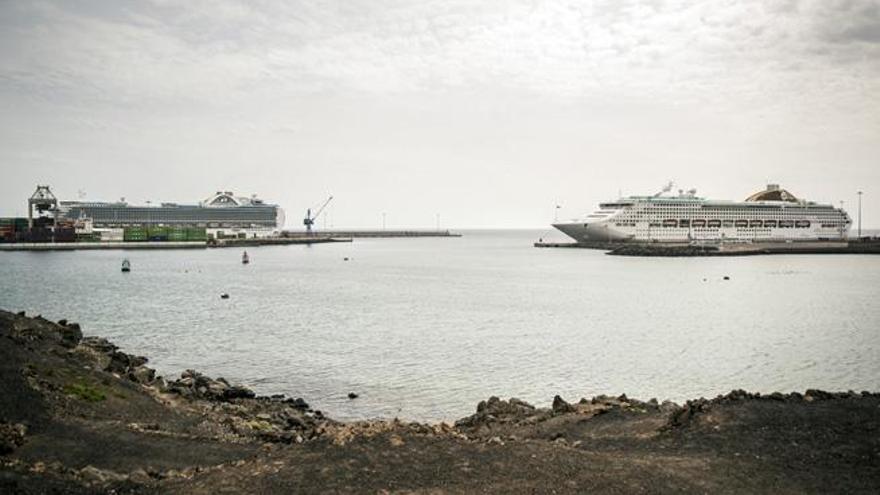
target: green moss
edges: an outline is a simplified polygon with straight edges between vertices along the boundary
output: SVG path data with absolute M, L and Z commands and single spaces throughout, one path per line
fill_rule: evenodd
M 97 402 L 105 400 L 106 396 L 103 391 L 96 387 L 82 382 L 69 384 L 63 388 L 66 394 L 75 396 L 76 398 L 90 402 Z
M 245 423 L 248 427 L 254 430 L 261 431 L 267 431 L 272 429 L 272 425 L 267 422 L 262 420 L 252 420 Z

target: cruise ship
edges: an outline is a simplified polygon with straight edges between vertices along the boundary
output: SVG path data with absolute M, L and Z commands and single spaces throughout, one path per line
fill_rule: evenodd
M 696 190 L 672 192 L 674 184 L 670 183 L 658 193 L 650 196 L 632 196 L 599 204 L 597 210 L 579 219 L 552 225 L 578 242 L 619 242 L 624 241 L 647 242 L 685 242 L 704 241 L 727 242 L 843 240 L 847 238 L 852 219 L 843 209 L 800 199 L 775 183 L 739 202 L 707 199 L 696 196 Z
M 114 202 L 59 201 L 59 217 L 74 220 L 85 218 L 90 219 L 95 227 L 110 228 L 137 226 L 184 226 L 229 229 L 276 230 L 284 227 L 284 212 L 278 205 L 268 204 L 255 196 L 247 197 L 236 196 L 231 191 L 219 191 L 197 204 L 162 203 L 158 205 L 131 205 L 123 200 Z

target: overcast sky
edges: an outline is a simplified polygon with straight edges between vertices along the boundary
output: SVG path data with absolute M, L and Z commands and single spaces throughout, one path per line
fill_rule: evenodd
M 49 183 L 60 198 L 106 200 L 195 202 L 220 189 L 259 195 L 286 208 L 289 226 L 299 225 L 303 211 L 333 193 L 329 221 L 334 227 L 378 227 L 385 211 L 388 226 L 434 226 L 437 213 L 447 227 L 543 227 L 553 220 L 555 204 L 562 205 L 561 217 L 573 217 L 618 194 L 655 193 L 668 179 L 716 199 L 742 199 L 772 181 L 809 200 L 845 202 L 855 218 L 856 189 L 864 189 L 864 222 L 880 228 L 880 1 L 496 1 L 450 0 L 230 1 L 0 1 L 0 216 L 26 213 L 26 199 L 37 183 Z

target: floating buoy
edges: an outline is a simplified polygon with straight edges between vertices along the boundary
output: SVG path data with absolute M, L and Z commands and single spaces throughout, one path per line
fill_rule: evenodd
M 222 293 L 220 296 L 221 299 L 229 299 L 229 294 L 227 293 Z
M 355 392 L 351 392 L 349 393 L 348 394 L 348 398 L 352 400 L 357 398 L 359 397 L 358 394 L 354 393 Z
M 729 276 L 725 276 L 724 275 L 723 280 L 730 280 L 730 277 Z
M 245 252 L 244 250 L 242 257 L 242 264 L 248 264 L 249 262 L 249 257 L 246 250 Z
M 131 268 L 130 266 L 130 262 L 127 258 L 122 261 L 121 271 L 124 273 L 130 272 Z
M 349 261 L 350 258 L 348 257 L 344 257 L 343 260 L 345 261 Z

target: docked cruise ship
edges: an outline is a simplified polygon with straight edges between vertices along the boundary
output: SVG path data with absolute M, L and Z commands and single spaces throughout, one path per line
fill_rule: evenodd
M 578 242 L 595 241 L 680 242 L 707 241 L 789 241 L 842 240 L 846 238 L 852 221 L 845 211 L 828 204 L 820 204 L 800 199 L 778 185 L 770 183 L 765 190 L 755 193 L 742 202 L 713 200 L 698 197 L 695 190 L 673 192 L 671 182 L 658 193 L 650 196 L 632 196 L 600 204 L 598 209 L 582 218 L 554 224 L 553 226 Z
M 197 204 L 162 203 L 158 205 L 131 205 L 124 201 L 110 202 L 59 201 L 59 213 L 61 217 L 73 220 L 84 218 L 90 219 L 96 227 L 105 227 L 109 228 L 135 226 L 185 226 L 227 229 L 262 230 L 276 230 L 284 227 L 284 212 L 278 205 L 268 204 L 255 196 L 247 197 L 235 196 L 231 191 L 220 191 Z

